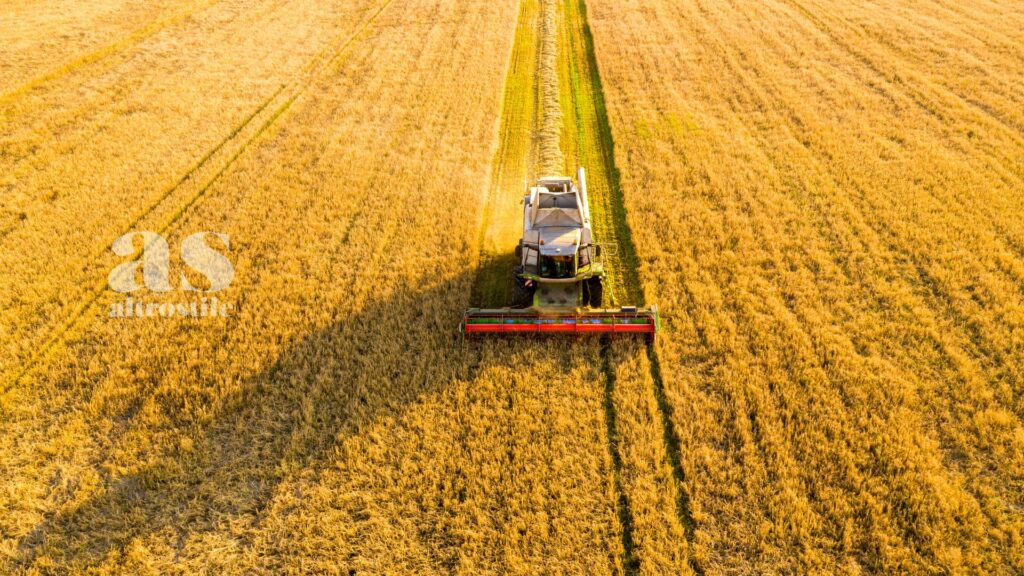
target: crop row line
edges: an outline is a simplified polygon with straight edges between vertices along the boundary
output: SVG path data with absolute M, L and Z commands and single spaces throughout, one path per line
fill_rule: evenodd
M 901 256 L 913 264 L 912 271 L 933 301 L 933 310 L 937 316 L 945 318 L 951 325 L 964 327 L 969 342 L 973 343 L 981 354 L 1001 362 L 1001 354 L 984 342 L 977 325 L 955 306 L 948 288 L 943 289 L 937 279 L 927 271 L 927 262 L 919 254 L 896 242 L 892 231 L 880 226 L 871 224 L 872 218 L 865 216 L 865 207 L 856 207 L 855 215 L 860 225 L 871 233 L 872 240 L 886 247 L 888 253 Z M 783 0 L 796 8 L 815 26 L 824 33 L 841 49 L 864 64 L 871 73 L 888 78 L 881 68 L 841 39 L 818 17 L 806 8 L 791 0 Z M 1009 257 L 1020 259 L 1020 254 L 1011 234 L 998 222 L 993 222 L 994 239 L 1006 252 Z M 958 197 L 939 196 L 929 190 L 925 192 L 938 203 L 947 204 L 958 201 L 966 208 L 978 209 L 977 205 L 965 203 Z M 917 96 L 920 92 L 905 84 L 892 85 L 892 90 L 918 103 Z M 861 181 L 855 178 L 848 183 L 858 192 L 857 197 L 868 198 L 867 190 Z M 1003 271 L 1009 283 L 1019 283 L 1019 277 L 1008 271 Z M 751 80 L 743 80 L 749 88 L 748 93 L 757 94 Z M 737 77 L 745 79 L 738 67 L 734 65 Z M 780 161 L 772 154 L 767 154 L 776 165 Z M 960 96 L 947 88 L 946 92 L 955 98 Z M 852 273 L 845 271 L 847 277 L 853 279 Z M 788 112 L 793 115 L 791 107 Z M 765 150 L 772 149 L 766 145 Z
M 865 34 L 864 30 L 837 16 L 820 16 L 797 0 L 779 0 L 800 12 L 817 29 L 834 43 L 877 75 L 902 88 L 904 92 L 920 108 L 943 122 L 949 122 L 947 107 L 936 101 L 943 93 L 965 107 L 973 110 L 976 115 L 985 118 L 1005 132 L 1008 137 L 1019 143 L 1024 142 L 1024 126 L 998 112 L 982 102 L 968 96 L 943 83 L 923 82 L 923 86 L 931 89 L 929 94 L 923 89 L 917 89 L 902 79 L 900 75 L 884 69 L 864 51 L 857 48 L 834 31 L 839 28 L 845 28 L 859 35 Z M 893 58 L 903 61 L 907 60 L 907 49 L 881 38 L 875 38 L 876 42 L 887 49 Z
M 808 20 L 810 24 L 832 42 L 878 77 L 885 79 L 893 91 L 900 93 L 909 99 L 918 107 L 935 117 L 944 124 L 948 124 L 948 119 L 935 112 L 945 108 L 940 101 L 945 95 L 947 101 L 958 102 L 965 107 L 974 111 L 976 116 L 998 127 L 1009 138 L 1017 143 L 1024 143 L 1024 126 L 1017 122 L 1004 116 L 983 102 L 970 97 L 943 83 L 928 83 L 923 86 L 931 89 L 917 88 L 902 80 L 898 71 L 886 70 L 863 51 L 856 48 L 837 33 L 835 29 L 842 27 L 860 35 L 863 31 L 841 18 L 833 17 L 832 22 L 836 26 L 830 26 L 823 16 L 817 15 L 797 0 L 779 0 L 786 5 L 795 9 Z M 992 158 L 993 168 L 1000 171 L 1002 180 L 1011 186 L 1024 179 L 1024 174 L 1011 156 L 998 156 Z M 990 211 L 993 229 L 1001 244 L 1019 260 L 1024 259 L 1011 233 L 997 221 L 996 212 Z M 908 61 L 908 50 L 883 39 L 877 39 L 879 45 L 884 46 L 896 60 Z M 962 198 L 953 198 L 960 203 L 965 203 Z M 979 208 L 990 209 L 983 202 Z

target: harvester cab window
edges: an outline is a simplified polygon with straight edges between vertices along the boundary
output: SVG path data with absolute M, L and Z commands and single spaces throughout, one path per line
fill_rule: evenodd
M 591 261 L 591 246 L 585 246 L 580 249 L 578 253 L 579 257 L 579 267 L 583 268 L 590 265 Z
M 568 256 L 541 256 L 540 275 L 543 278 L 561 279 L 575 277 L 574 257 L 570 255 Z

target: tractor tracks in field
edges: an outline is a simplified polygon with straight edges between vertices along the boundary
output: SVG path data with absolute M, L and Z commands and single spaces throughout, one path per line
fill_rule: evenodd
M 559 135 L 564 118 L 560 109 L 561 95 L 558 91 L 558 70 L 564 56 L 558 41 L 557 0 L 522 0 L 505 83 L 494 159 L 481 217 L 478 241 L 479 253 L 470 301 L 474 307 L 501 307 L 509 305 L 511 269 L 516 264 L 512 248 L 520 238 L 522 222 L 521 204 L 516 201 L 538 165 L 544 170 L 559 172 L 564 161 L 559 145 Z M 599 379 L 603 381 L 601 400 L 607 446 L 609 484 L 618 527 L 619 546 L 611 545 L 610 565 L 628 575 L 639 572 L 639 563 L 636 557 L 632 510 L 624 483 L 619 431 L 615 403 L 615 369 L 607 349 L 612 345 L 606 337 L 600 344 Z
M 613 305 L 645 305 L 639 269 L 639 262 L 628 221 L 624 198 L 614 152 L 614 144 L 592 35 L 587 17 L 586 0 L 563 0 L 568 45 L 563 52 L 567 59 L 569 91 L 574 117 L 571 121 L 575 128 L 577 162 L 588 169 L 588 188 L 595 220 L 595 235 L 603 242 L 611 238 L 617 246 L 617 253 L 611 260 L 608 291 Z M 659 359 L 654 344 L 646 344 L 645 349 L 667 461 L 673 480 L 675 511 L 687 539 L 687 561 L 692 573 L 703 574 L 702 568 L 692 552 L 696 526 L 691 507 L 681 460 L 681 441 L 675 429 L 672 406 L 668 399 Z M 606 415 L 609 431 L 609 440 L 619 477 L 624 466 L 618 436 L 619 420 L 614 399 L 616 380 L 612 343 L 607 338 L 601 342 L 601 356 L 606 382 Z M 639 569 L 639 559 L 631 556 L 633 535 L 623 535 L 627 550 L 627 568 Z M 627 501 L 624 507 L 628 513 L 628 499 L 624 488 L 620 483 L 619 492 Z
M 626 575 L 638 574 L 640 570 L 640 561 L 636 553 L 635 532 L 633 519 L 634 515 L 630 502 L 628 491 L 623 482 L 623 470 L 626 466 L 623 461 L 621 435 L 619 429 L 619 420 L 615 400 L 615 391 L 617 381 L 613 356 L 611 338 L 606 335 L 601 337 L 600 346 L 601 371 L 604 382 L 604 392 L 603 404 L 607 438 L 613 467 L 613 483 L 617 499 L 616 503 L 618 516 L 622 531 L 621 536 L 623 551 L 623 570 Z
M 638 260 L 628 222 L 614 156 L 613 143 L 584 0 L 522 0 L 504 91 L 495 154 L 481 217 L 478 241 L 479 253 L 470 301 L 474 307 L 498 307 L 508 305 L 510 271 L 515 262 L 511 252 L 521 233 L 521 206 L 516 202 L 534 163 L 552 163 L 561 134 L 561 148 L 569 173 L 577 165 L 586 167 L 595 232 L 600 241 L 618 243 L 618 255 L 605 259 L 610 264 L 606 290 L 611 305 L 643 304 Z M 627 575 L 641 572 L 643 559 L 638 544 L 644 540 L 630 497 L 634 463 L 626 458 L 627 427 L 640 424 L 621 421 L 618 404 L 622 400 L 617 373 L 619 344 L 604 336 L 594 349 L 600 360 L 596 377 L 603 383 L 601 402 L 606 435 L 609 482 L 619 527 L 620 543 L 611 563 Z M 659 429 L 652 435 L 663 438 L 666 465 L 671 471 L 671 485 L 662 485 L 676 509 L 664 511 L 666 518 L 675 516 L 686 538 L 688 568 L 697 575 L 703 572 L 691 552 L 695 528 L 681 462 L 681 443 L 675 429 L 656 350 L 651 345 L 628 349 L 632 353 L 646 357 L 653 386 L 651 406 Z M 543 34 L 557 34 L 558 74 L 550 70 L 550 39 Z M 562 89 L 553 93 L 561 104 L 553 112 L 550 99 L 553 91 L 541 85 L 556 78 Z M 555 119 L 561 126 L 552 127 L 546 119 Z M 557 16 L 558 26 L 552 26 L 551 16 Z
M 302 67 L 297 75 L 289 82 L 282 84 L 224 137 L 132 220 L 129 226 L 112 236 L 111 240 L 131 231 L 159 211 L 162 205 L 180 196 L 179 201 L 168 208 L 167 214 L 159 224 L 149 228 L 161 235 L 172 229 L 200 202 L 227 171 L 269 130 L 276 125 L 297 100 L 306 93 L 319 77 L 336 71 L 337 66 L 350 49 L 368 30 L 394 0 L 385 0 L 374 8 L 370 8 L 368 14 L 353 31 L 340 33 Z M 16 386 L 33 370 L 43 364 L 57 349 L 91 324 L 95 317 L 89 313 L 107 292 L 107 279 L 105 278 L 84 292 L 66 319 L 50 334 L 15 374 L 0 387 L 0 399 Z M 94 253 L 89 261 L 94 268 L 105 252 L 105 248 Z M 131 257 L 136 258 L 146 249 L 145 245 Z M 188 185 L 196 186 L 191 194 L 186 193 Z

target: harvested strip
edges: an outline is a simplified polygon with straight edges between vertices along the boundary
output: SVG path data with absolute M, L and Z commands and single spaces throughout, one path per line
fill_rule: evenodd
M 511 299 L 511 272 L 515 265 L 514 248 L 520 239 L 522 230 L 522 208 L 519 202 L 524 194 L 531 163 L 534 159 L 534 126 L 536 119 L 537 70 L 539 34 L 539 2 L 535 0 L 520 1 L 516 32 L 511 50 L 508 72 L 505 82 L 498 136 L 480 227 L 479 246 L 479 257 L 471 300 L 473 307 L 496 308 L 507 306 Z
M 560 136 L 562 124 L 559 91 L 558 60 L 558 0 L 540 0 L 540 40 L 537 88 L 539 95 L 538 127 L 536 136 L 538 143 L 538 150 L 535 169 L 536 175 L 560 174 L 565 164 L 560 145 Z

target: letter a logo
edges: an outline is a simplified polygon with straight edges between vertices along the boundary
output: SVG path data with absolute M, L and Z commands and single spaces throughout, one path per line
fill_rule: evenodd
M 132 292 L 140 288 L 136 280 L 138 269 L 141 263 L 143 274 L 143 282 L 148 289 L 155 292 L 167 292 L 172 290 L 169 280 L 169 250 L 167 242 L 161 235 L 147 231 L 129 232 L 115 240 L 110 249 L 118 256 L 135 256 L 137 252 L 134 246 L 134 239 L 137 235 L 142 238 L 141 261 L 137 259 L 119 265 L 112 270 L 108 276 L 108 284 L 112 290 L 122 293 Z

